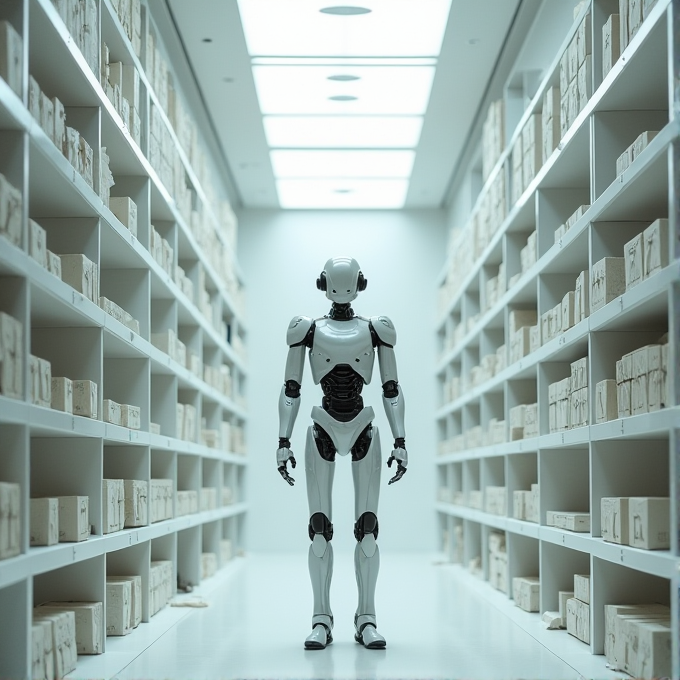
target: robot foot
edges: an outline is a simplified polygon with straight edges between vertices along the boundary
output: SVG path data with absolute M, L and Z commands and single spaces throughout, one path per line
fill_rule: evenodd
M 314 626 L 311 634 L 305 639 L 305 649 L 315 650 L 316 649 L 324 649 L 327 645 L 332 643 L 333 640 L 331 632 L 322 624 L 318 624 Z
M 357 632 L 355 635 L 355 641 L 361 643 L 368 649 L 384 649 L 386 646 L 386 640 L 376 629 L 373 625 L 369 624 L 363 628 L 361 633 Z

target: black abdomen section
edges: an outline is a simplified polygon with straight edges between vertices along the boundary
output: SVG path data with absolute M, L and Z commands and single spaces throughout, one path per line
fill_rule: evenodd
M 353 419 L 363 408 L 363 401 L 361 395 L 364 383 L 363 378 L 359 375 L 348 364 L 338 364 L 320 380 L 324 395 L 321 407 L 339 422 L 347 422 Z

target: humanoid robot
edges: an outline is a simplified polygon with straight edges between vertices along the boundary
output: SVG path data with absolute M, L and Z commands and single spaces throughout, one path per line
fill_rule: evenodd
M 310 518 L 308 530 L 311 543 L 308 559 L 314 602 L 312 631 L 305 641 L 306 649 L 322 649 L 332 642 L 333 617 L 329 599 L 333 562 L 332 488 L 336 455 L 351 454 L 355 499 L 355 517 L 354 534 L 357 541 L 354 557 L 358 594 L 358 604 L 354 620 L 356 641 L 373 650 L 386 647 L 386 640 L 377 630 L 374 596 L 379 566 L 377 511 L 381 470 L 381 452 L 378 428 L 373 426 L 374 411 L 371 406 L 364 407 L 361 392 L 371 379 L 376 349 L 383 392 L 383 403 L 394 440 L 394 447 L 387 463 L 390 468 L 396 460 L 396 472 L 388 484 L 401 480 L 407 469 L 404 423 L 404 401 L 398 381 L 394 349 L 396 332 L 390 319 L 384 316 L 365 318 L 355 315 L 350 304 L 366 287 L 367 281 L 354 258 L 339 257 L 328 260 L 316 283 L 333 303 L 329 314 L 318 319 L 302 316 L 293 317 L 287 331 L 288 352 L 284 382 L 279 401 L 279 444 L 277 462 L 280 475 L 292 486 L 294 481 L 286 465 L 297 466 L 289 441 L 300 405 L 300 388 L 307 349 L 314 383 L 321 384 L 324 394 L 321 407 L 314 405 L 311 415 L 313 423 L 306 432 L 305 467 Z

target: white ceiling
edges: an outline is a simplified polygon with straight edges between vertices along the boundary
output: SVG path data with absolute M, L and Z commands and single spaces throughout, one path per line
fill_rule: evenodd
M 273 171 L 251 67 L 236 0 L 166 0 L 216 136 L 225 157 L 239 202 L 246 208 L 279 208 Z M 405 208 L 438 208 L 444 205 L 452 176 L 477 116 L 487 113 L 480 107 L 521 0 L 452 0 L 450 14 L 414 163 Z

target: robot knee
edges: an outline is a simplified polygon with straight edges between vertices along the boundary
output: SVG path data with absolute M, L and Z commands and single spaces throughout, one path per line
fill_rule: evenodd
M 318 511 L 311 516 L 308 527 L 308 531 L 310 540 L 314 540 L 315 535 L 322 535 L 326 541 L 331 541 L 333 536 L 333 525 L 325 514 Z
M 377 516 L 372 512 L 364 512 L 356 522 L 354 526 L 354 534 L 357 541 L 361 542 L 366 535 L 373 534 L 374 539 L 377 539 L 379 529 Z

